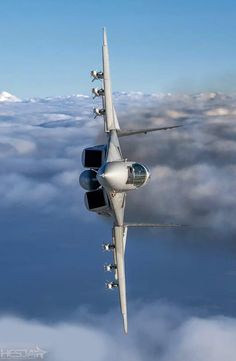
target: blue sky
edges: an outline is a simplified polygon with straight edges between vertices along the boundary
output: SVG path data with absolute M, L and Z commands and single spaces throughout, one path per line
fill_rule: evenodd
M 25 0 L 1 1 L 0 9 L 1 55 L 1 74 L 0 91 L 6 90 L 22 97 L 72 94 L 73 93 L 90 93 L 89 72 L 94 67 L 98 69 L 101 62 L 101 29 L 103 25 L 107 27 L 110 45 L 113 90 L 156 92 L 192 92 L 204 90 L 212 90 L 230 92 L 235 91 L 235 63 L 236 58 L 235 41 L 236 24 L 235 26 L 236 4 L 233 0 L 218 1 L 208 0 L 195 2 L 186 0 L 174 1 L 169 0 L 155 1 L 134 0 L 113 2 L 106 0 L 97 1 L 63 0 L 43 0 L 39 1 Z

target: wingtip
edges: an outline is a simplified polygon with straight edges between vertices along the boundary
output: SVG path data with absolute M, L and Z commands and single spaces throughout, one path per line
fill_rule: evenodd
M 107 45 L 107 38 L 106 29 L 107 28 L 103 27 L 103 44 L 104 46 Z
M 124 332 L 127 336 L 128 332 L 128 327 L 127 314 L 123 314 L 123 320 Z

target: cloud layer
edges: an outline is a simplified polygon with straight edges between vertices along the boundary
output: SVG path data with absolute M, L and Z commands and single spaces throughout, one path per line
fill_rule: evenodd
M 124 154 L 128 155 L 129 159 L 138 160 L 150 166 L 152 173 L 151 183 L 138 194 L 130 194 L 130 207 L 129 216 L 141 219 L 161 221 L 169 220 L 219 229 L 226 228 L 235 229 L 236 197 L 235 177 L 236 171 L 236 127 L 235 116 L 236 106 L 234 97 L 211 93 L 194 96 L 184 96 L 180 97 L 174 96 L 165 97 L 159 104 L 135 108 L 122 117 L 122 123 L 129 128 L 143 125 L 156 126 L 167 124 L 183 124 L 184 127 L 173 130 L 128 139 L 123 141 Z
M 0 224 L 1 228 L 0 249 L 2 254 L 0 285 L 1 292 L 0 303 L 0 326 L 1 342 L 36 344 L 49 351 L 48 360 L 59 360 L 85 358 L 89 360 L 143 360 L 176 361 L 235 360 L 235 345 L 235 314 L 235 224 L 236 206 L 235 167 L 236 151 L 235 96 L 213 93 L 193 95 L 154 95 L 117 93 L 114 98 L 121 125 L 126 128 L 175 124 L 184 124 L 184 127 L 171 131 L 122 139 L 122 147 L 125 157 L 148 165 L 152 172 L 152 179 L 146 187 L 128 195 L 127 219 L 135 221 L 179 222 L 197 225 L 196 229 L 180 230 L 130 231 L 127 246 L 126 263 L 130 321 L 130 333 L 127 339 L 122 336 L 116 293 L 108 296 L 103 289 L 105 278 L 102 267 L 108 257 L 100 252 L 100 244 L 111 239 L 110 223 L 86 211 L 83 204 L 83 190 L 79 188 L 78 179 L 82 167 L 80 162 L 81 152 L 84 147 L 102 142 L 102 119 L 92 119 L 92 100 L 83 96 L 26 100 L 19 103 L 0 103 Z M 155 302 L 161 299 L 183 306 L 178 308 Z M 140 306 L 136 306 L 137 299 L 141 299 Z M 19 318 L 5 315 L 18 314 Z
M 189 315 L 175 307 L 158 303 L 156 304 L 148 304 L 144 307 L 134 307 L 133 313 L 130 318 L 130 330 L 128 336 L 122 335 L 118 322 L 111 313 L 100 317 L 80 311 L 72 322 L 47 325 L 33 321 L 27 322 L 19 318 L 7 317 L 0 319 L 1 348 L 8 344 L 12 347 L 32 345 L 36 345 L 48 352 L 44 358 L 50 361 L 79 360 L 85 359 L 89 361 L 107 361 L 111 359 L 115 361 L 155 361 L 180 361 L 185 360 L 198 361 L 221 360 L 234 361 L 236 353 L 236 320 L 224 317 L 205 318 Z
M 236 171 L 236 126 L 234 117 L 236 113 L 236 101 L 234 96 L 213 93 L 179 96 L 173 95 L 147 95 L 140 93 L 116 93 L 115 98 L 121 125 L 127 128 L 149 127 L 170 124 L 184 124 L 184 127 L 170 131 L 151 134 L 147 136 L 137 136 L 122 140 L 124 155 L 133 160 L 143 162 L 151 168 L 152 179 L 149 185 L 138 193 L 130 194 L 128 217 L 160 221 L 169 220 L 219 228 L 223 224 L 228 228 L 234 229 L 235 225 L 234 219 L 236 207 L 236 189 L 234 182 Z M 0 193 L 2 197 L 2 206 L 17 204 L 33 204 L 45 209 L 64 206 L 70 211 L 77 209 L 82 191 L 78 187 L 78 178 L 81 168 L 80 159 L 82 148 L 94 144 L 97 135 L 101 129 L 101 119 L 93 119 L 91 112 L 92 105 L 90 99 L 84 96 L 72 96 L 74 97 L 38 99 L 11 104 L 2 103 L 0 110 L 1 137 L 0 141 L 1 157 L 1 177 Z M 144 210 L 137 214 L 134 209 Z M 98 136 L 99 143 L 102 137 Z

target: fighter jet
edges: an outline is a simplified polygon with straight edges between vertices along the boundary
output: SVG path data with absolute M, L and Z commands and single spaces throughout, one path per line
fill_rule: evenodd
M 104 118 L 104 131 L 107 137 L 107 143 L 102 145 L 97 145 L 84 149 L 82 155 L 82 166 L 87 169 L 82 172 L 80 176 L 80 184 L 82 188 L 86 190 L 85 197 L 85 204 L 88 210 L 101 215 L 109 216 L 113 219 L 112 236 L 112 242 L 103 245 L 104 251 L 113 252 L 113 264 L 108 263 L 104 267 L 105 271 L 114 273 L 114 281 L 106 283 L 106 288 L 110 290 L 117 288 L 119 293 L 120 304 L 123 321 L 124 331 L 127 335 L 128 330 L 127 313 L 126 288 L 125 265 L 125 260 L 124 262 L 127 233 L 128 227 L 166 227 L 179 226 L 172 224 L 160 224 L 126 223 L 124 220 L 124 215 L 126 203 L 126 194 L 131 191 L 142 187 L 150 180 L 150 171 L 148 167 L 135 161 L 128 160 L 123 156 L 119 140 L 120 137 L 171 129 L 181 126 L 177 125 L 147 129 L 121 129 L 118 120 L 113 103 L 110 72 L 109 67 L 109 56 L 106 30 L 103 28 L 102 62 L 103 66 L 101 71 L 91 70 L 92 81 L 99 80 L 102 84 L 102 88 L 92 88 L 93 97 L 99 97 L 102 101 L 102 108 L 94 108 L 94 116 Z

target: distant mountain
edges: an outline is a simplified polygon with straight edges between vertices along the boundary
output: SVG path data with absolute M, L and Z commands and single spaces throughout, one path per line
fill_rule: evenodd
M 87 95 L 79 94 L 74 94 L 70 95 L 58 96 L 40 97 L 35 97 L 24 99 L 23 101 L 27 103 L 45 103 L 61 101 L 65 101 L 74 102 L 78 100 L 86 100 L 91 97 Z
M 0 93 L 0 102 L 21 102 L 21 99 L 9 93 L 9 92 L 4 91 Z
M 129 104 L 133 102 L 138 105 L 140 102 L 151 103 L 167 101 L 197 101 L 208 102 L 224 100 L 235 98 L 234 94 L 228 95 L 222 93 L 206 92 L 202 93 L 190 94 L 160 93 L 145 93 L 138 91 L 122 92 L 114 91 L 113 94 L 114 101 L 120 105 Z M 36 97 L 21 99 L 16 96 L 9 93 L 4 90 L 0 95 L 0 102 L 9 102 L 38 103 L 43 104 L 47 103 L 54 104 L 62 103 L 66 104 L 87 103 L 92 103 L 92 96 L 81 94 L 75 94 L 64 96 Z

